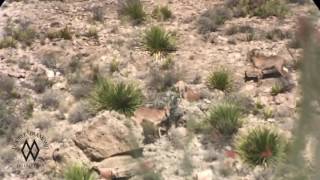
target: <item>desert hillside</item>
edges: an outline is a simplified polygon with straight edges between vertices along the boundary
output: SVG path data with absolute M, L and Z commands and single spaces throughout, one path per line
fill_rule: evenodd
M 301 89 L 299 84 L 302 50 L 297 34 L 299 19 L 304 16 L 319 17 L 316 5 L 303 0 L 130 0 L 8 0 L 1 6 L 0 13 L 0 139 L 2 147 L 0 151 L 0 179 L 11 180 L 54 180 L 59 179 L 74 180 L 117 179 L 140 180 L 257 180 L 286 179 L 294 172 L 277 174 L 279 164 L 286 162 L 293 136 L 293 129 L 298 118 L 298 107 L 301 100 Z M 34 139 L 38 146 L 23 146 L 25 141 L 31 144 Z M 22 138 L 21 134 L 33 131 Z M 31 156 L 27 158 L 23 156 L 25 152 Z

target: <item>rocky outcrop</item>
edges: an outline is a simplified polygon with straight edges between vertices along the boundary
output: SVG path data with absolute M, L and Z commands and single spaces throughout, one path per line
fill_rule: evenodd
M 115 155 L 129 152 L 138 149 L 139 139 L 140 133 L 136 131 L 140 128 L 134 126 L 130 121 L 123 116 L 119 115 L 115 113 L 104 112 L 89 121 L 92 121 L 80 131 L 76 133 L 76 137 L 74 139 L 75 144 L 85 153 L 90 160 L 95 161 L 101 161 L 107 158 Z

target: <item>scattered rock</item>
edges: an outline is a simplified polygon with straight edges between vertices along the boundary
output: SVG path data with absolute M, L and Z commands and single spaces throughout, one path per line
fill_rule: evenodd
M 197 173 L 195 177 L 195 180 L 212 180 L 214 177 L 213 173 L 211 169 L 207 169 L 209 170 L 205 170 Z

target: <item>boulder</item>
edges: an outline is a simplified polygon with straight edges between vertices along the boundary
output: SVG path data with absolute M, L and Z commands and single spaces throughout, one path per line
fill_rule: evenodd
M 102 113 L 90 120 L 91 122 L 80 131 L 76 133 L 74 140 L 75 144 L 84 152 L 91 161 L 101 161 L 109 157 L 119 154 L 129 153 L 138 149 L 137 145 L 139 145 L 141 141 L 141 132 L 136 132 L 140 129 L 138 127 L 134 127 L 133 123 L 129 124 L 130 122 L 129 120 L 125 119 L 125 117 L 118 114 L 117 113 L 111 113 L 106 111 Z M 114 115 L 115 114 L 119 115 L 118 117 Z

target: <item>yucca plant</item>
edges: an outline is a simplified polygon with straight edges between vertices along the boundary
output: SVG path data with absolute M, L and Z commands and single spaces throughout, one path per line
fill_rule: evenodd
M 142 103 L 143 95 L 140 89 L 138 89 L 135 85 L 131 84 L 126 84 L 122 82 L 116 83 L 106 79 L 99 78 L 95 87 L 92 93 L 92 102 L 96 109 L 99 110 L 114 110 L 119 112 L 128 116 L 131 116 L 134 112 Z
M 157 26 L 153 26 L 153 27 L 145 32 L 143 43 L 146 49 L 152 54 L 158 53 L 161 52 L 168 52 L 176 50 L 175 44 L 173 36 L 164 29 L 161 27 Z
M 218 89 L 224 91 L 230 90 L 232 86 L 232 78 L 230 72 L 226 69 L 221 69 L 211 72 L 208 78 L 208 87 L 214 89 Z
M 97 180 L 97 178 L 93 171 L 88 168 L 88 167 L 78 164 L 76 164 L 69 166 L 65 171 L 64 175 L 64 179 L 67 180 Z
M 271 95 L 274 96 L 275 96 L 281 93 L 282 91 L 283 93 L 283 88 L 281 84 L 280 83 L 276 83 L 272 86 L 271 91 Z
M 220 133 L 224 135 L 229 136 L 237 132 L 239 128 L 240 128 L 242 124 L 241 119 L 242 113 L 241 109 L 237 104 L 230 102 L 226 101 L 213 107 L 209 112 L 208 120 L 212 127 L 218 131 Z
M 139 24 L 145 20 L 146 14 L 144 10 L 142 2 L 139 0 L 122 0 L 124 1 L 120 2 L 119 14 L 130 18 L 135 24 Z
M 270 166 L 275 165 L 284 159 L 284 156 L 286 152 L 287 147 L 287 143 L 283 136 L 274 130 L 270 128 L 264 127 L 259 127 L 249 131 L 247 134 L 239 136 L 239 138 L 236 143 L 236 150 L 239 155 L 243 161 L 253 166 L 261 165 L 266 166 Z

